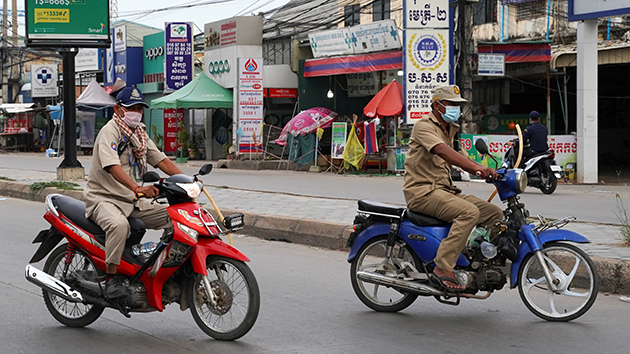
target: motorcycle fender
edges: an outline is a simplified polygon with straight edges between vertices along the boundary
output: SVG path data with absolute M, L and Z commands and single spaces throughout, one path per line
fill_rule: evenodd
M 208 256 L 213 255 L 223 256 L 245 262 L 251 261 L 247 257 L 237 249 L 225 243 L 217 238 L 208 238 L 204 237 L 199 239 L 190 257 L 193 269 L 197 274 L 207 275 L 206 260 Z
M 551 242 L 560 241 L 564 241 L 580 243 L 590 243 L 590 241 L 585 237 L 575 232 L 562 229 L 554 229 L 541 232 L 538 237 L 542 245 Z M 515 288 L 518 283 L 518 276 L 521 264 L 523 260 L 528 254 L 532 252 L 529 246 L 526 242 L 522 242 L 518 248 L 518 256 L 517 260 L 513 262 L 511 267 L 510 286 L 511 288 Z
M 29 262 L 30 263 L 35 263 L 40 261 L 46 257 L 53 249 L 64 237 L 60 232 L 53 228 L 48 229 L 40 231 L 36 238 L 34 239 L 33 243 L 41 243 L 38 249 Z
M 375 237 L 389 234 L 390 227 L 390 223 L 378 223 L 368 227 L 357 235 L 354 239 L 352 243 L 349 255 L 347 261 L 350 263 L 356 256 L 359 250 L 366 242 Z

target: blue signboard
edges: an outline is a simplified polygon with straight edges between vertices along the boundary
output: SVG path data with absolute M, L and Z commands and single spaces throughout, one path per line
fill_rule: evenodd
M 167 23 L 165 27 L 165 55 L 166 59 L 165 72 L 165 91 L 172 91 L 180 89 L 192 80 L 194 72 L 193 63 L 193 47 L 192 38 L 193 40 L 192 23 Z
M 630 5 L 627 0 L 569 0 L 568 7 L 568 17 L 569 21 L 577 21 L 602 18 L 611 17 L 615 17 L 630 14 Z

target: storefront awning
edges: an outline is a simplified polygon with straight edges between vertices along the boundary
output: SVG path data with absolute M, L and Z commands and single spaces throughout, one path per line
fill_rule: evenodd
M 478 46 L 478 53 L 484 53 L 505 54 L 505 63 L 541 62 L 549 61 L 551 57 L 551 48 L 549 43 L 543 42 L 545 43 L 502 43 L 480 44 Z
M 402 51 L 391 51 L 371 54 L 336 57 L 321 59 L 310 59 L 305 62 L 304 73 L 304 77 L 309 77 L 326 76 L 353 73 L 369 72 L 385 70 L 402 69 L 403 60 Z

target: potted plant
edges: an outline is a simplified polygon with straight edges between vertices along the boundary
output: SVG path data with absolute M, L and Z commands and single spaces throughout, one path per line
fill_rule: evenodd
M 190 134 L 186 128 L 182 120 L 179 123 L 179 130 L 177 133 L 177 142 L 179 146 L 179 153 L 180 157 L 176 158 L 176 162 L 186 163 L 188 160 L 187 156 L 189 155 L 188 151 L 190 143 Z
M 205 143 L 206 137 L 204 128 L 202 128 L 198 130 L 193 139 L 196 145 L 197 155 L 197 159 L 201 160 L 205 158 Z
M 152 132 L 152 139 L 158 149 L 163 150 L 163 147 L 164 139 L 163 135 L 158 132 L 157 131 L 157 127 L 154 125 L 151 126 Z

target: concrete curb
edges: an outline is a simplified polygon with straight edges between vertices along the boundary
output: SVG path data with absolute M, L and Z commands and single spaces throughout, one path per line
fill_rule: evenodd
M 230 209 L 221 209 L 224 216 L 242 212 L 245 217 L 245 228 L 237 232 L 268 240 L 288 242 L 338 250 L 346 249 L 346 241 L 352 231 L 352 225 L 302 218 L 268 215 Z M 630 294 L 630 261 L 618 260 L 599 257 L 592 257 L 593 261 L 601 279 L 600 288 L 601 292 L 617 294 Z M 78 199 L 83 200 L 82 191 L 70 190 L 62 190 L 48 187 L 33 194 L 29 185 L 17 182 L 0 180 L 0 195 L 22 199 L 43 202 L 46 196 L 53 193 L 63 194 Z M 211 205 L 205 205 L 216 219 L 217 216 Z

